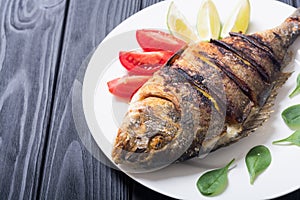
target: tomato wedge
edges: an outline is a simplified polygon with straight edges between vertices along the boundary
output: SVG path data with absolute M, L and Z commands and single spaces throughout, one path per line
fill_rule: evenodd
M 141 47 L 144 51 L 171 51 L 175 53 L 180 49 L 186 45 L 186 42 L 172 35 L 171 34 L 156 30 L 146 29 L 136 30 L 136 37 L 137 41 Z
M 130 75 L 141 75 L 150 76 L 154 74 L 154 72 L 158 71 L 162 66 L 163 65 L 156 65 L 150 66 L 144 65 L 146 66 L 137 66 L 132 69 L 127 73 Z
M 132 70 L 134 71 L 130 74 L 141 75 L 148 75 L 153 74 L 153 72 L 158 70 L 161 66 L 167 62 L 168 60 L 174 53 L 170 51 L 161 51 L 149 52 L 129 51 L 122 51 L 120 52 L 119 53 L 119 59 L 121 63 L 129 72 Z
M 109 90 L 112 94 L 118 97 L 129 100 L 138 89 L 152 76 L 122 76 L 124 77 L 117 78 L 112 80 L 108 82 L 107 83 Z

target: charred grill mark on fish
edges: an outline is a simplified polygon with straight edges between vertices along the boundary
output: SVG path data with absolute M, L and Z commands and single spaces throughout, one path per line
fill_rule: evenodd
M 243 34 L 235 32 L 229 32 L 230 36 L 235 37 L 239 37 L 247 41 L 258 48 L 266 52 L 270 59 L 272 60 L 276 71 L 280 71 L 281 65 L 279 61 L 276 58 L 272 50 L 261 41 L 254 37 L 250 35 Z
M 198 74 L 191 76 L 185 71 L 183 69 L 179 68 L 174 68 L 175 72 L 176 71 L 182 76 L 192 85 L 193 85 L 202 96 L 207 97 L 203 100 L 205 101 L 206 98 L 210 103 L 210 104 L 214 106 L 216 110 L 224 110 L 226 105 L 223 102 L 213 91 L 208 89 L 203 83 L 204 78 L 200 75 Z
M 216 46 L 211 45 L 209 46 L 213 51 L 208 54 L 209 53 L 200 50 L 199 53 L 207 57 L 210 57 L 212 61 L 213 62 L 234 82 L 236 83 L 245 95 L 249 97 L 251 101 L 257 102 L 257 99 L 253 93 L 254 93 L 252 88 L 251 90 L 251 86 L 248 82 L 250 77 L 246 75 L 249 75 L 249 66 L 238 57 L 234 57 L 233 53 L 224 49 L 225 48 L 220 48 Z M 232 58 L 231 61 L 234 61 L 234 65 L 227 65 L 226 61 L 228 57 Z M 244 75 L 242 76 L 238 75 L 240 74 Z M 249 80 L 253 80 L 252 78 Z M 252 84 L 253 88 L 254 84 Z M 253 73 L 250 74 L 253 75 Z
M 174 68 L 174 70 L 188 82 L 195 87 L 198 95 L 201 99 L 199 105 L 200 116 L 199 125 L 200 128 L 197 131 L 194 138 L 195 138 L 189 148 L 183 154 L 177 161 L 183 161 L 195 156 L 202 154 L 210 150 L 209 147 L 205 146 L 204 143 L 209 143 L 209 142 L 213 143 L 215 139 L 219 140 L 223 135 L 215 134 L 222 130 L 223 126 L 219 122 L 225 119 L 225 112 L 222 112 L 222 110 L 225 109 L 223 104 L 223 109 L 219 106 L 223 103 L 216 95 L 212 94 L 212 91 L 210 91 L 199 81 L 203 80 L 203 77 L 199 75 L 197 78 L 191 76 L 180 68 Z
M 192 77 L 196 75 L 200 75 L 205 79 L 202 82 L 202 84 L 209 88 L 210 93 L 216 95 L 215 99 L 220 100 L 219 105 L 226 105 L 227 109 L 227 120 L 233 122 L 237 123 L 242 122 L 247 115 L 248 111 L 247 110 L 251 109 L 251 101 L 231 79 L 220 69 L 215 65 L 211 59 L 202 55 L 198 53 L 199 49 L 206 49 L 206 46 L 199 47 L 197 43 L 196 45 L 193 45 L 182 54 L 182 57 L 175 61 L 172 67 L 175 68 L 179 68 L 183 70 Z
M 276 73 L 278 72 L 277 68 L 273 63 L 273 61 L 268 54 L 268 53 L 262 50 L 246 40 L 240 37 L 227 37 L 229 38 L 224 38 L 223 41 L 233 48 L 245 55 L 245 58 L 251 61 L 250 65 L 253 60 L 256 63 L 259 63 L 259 67 L 261 67 L 268 77 L 269 78 L 268 83 L 273 82 L 274 77 L 276 77 Z M 256 67 L 256 64 L 252 65 Z
M 256 70 L 254 70 L 250 65 L 250 63 L 246 62 L 238 56 L 230 51 L 223 48 L 207 42 L 206 46 L 209 46 L 204 49 L 209 49 L 209 51 L 203 51 L 202 48 L 199 50 L 199 54 L 201 54 L 207 57 L 210 57 L 213 62 L 234 82 L 238 85 L 245 95 L 251 99 L 255 104 L 262 105 L 264 101 L 264 95 L 267 88 L 266 85 L 260 77 Z
M 179 50 L 172 56 L 170 57 L 172 58 L 168 58 L 170 59 L 166 62 L 165 66 L 171 66 L 174 62 L 176 60 L 180 57 L 186 48 L 185 46 L 184 48 Z
M 204 77 L 198 74 L 191 76 L 185 71 L 183 69 L 179 68 L 174 68 L 176 72 L 177 71 L 180 74 L 189 82 L 193 85 L 194 85 L 198 88 L 202 90 L 205 90 L 207 92 L 208 90 L 203 84 Z
M 269 83 L 271 82 L 271 78 L 262 66 L 259 64 L 249 56 L 239 49 L 237 49 L 223 41 L 219 40 L 217 40 L 211 39 L 210 42 L 211 42 L 230 51 L 231 51 L 243 59 L 250 63 L 251 63 L 252 67 L 258 71 L 263 80 Z

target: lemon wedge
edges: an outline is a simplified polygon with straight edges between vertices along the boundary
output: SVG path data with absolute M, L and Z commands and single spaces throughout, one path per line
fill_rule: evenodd
M 247 31 L 250 19 L 250 4 L 249 0 L 240 0 L 240 1 L 233 11 L 232 13 L 225 23 L 222 29 L 221 33 L 221 37 L 223 38 L 229 35 L 229 32 L 240 32 L 244 33 Z
M 193 28 L 188 22 L 184 16 L 174 3 L 173 1 L 169 6 L 169 7 L 167 15 L 167 25 L 170 32 L 175 36 L 187 42 L 188 43 L 197 41 L 198 39 L 197 35 L 195 33 Z
M 218 39 L 220 34 L 221 28 L 221 23 L 219 15 L 216 7 L 212 0 L 203 0 L 201 4 L 198 12 L 197 21 L 197 29 L 200 40 L 204 41 L 208 41 L 212 38 L 213 39 Z

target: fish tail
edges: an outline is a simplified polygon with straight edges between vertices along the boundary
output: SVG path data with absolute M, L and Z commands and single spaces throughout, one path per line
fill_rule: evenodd
M 267 30 L 262 32 L 255 33 L 250 35 L 251 38 L 255 40 L 262 45 L 272 53 L 278 62 L 279 64 L 283 65 L 287 51 L 288 49 L 297 38 L 300 34 L 300 8 L 299 8 L 291 15 L 280 25 L 272 29 Z
M 289 47 L 296 39 L 300 34 L 300 8 L 298 8 L 293 14 L 289 16 L 281 26 L 283 26 L 283 30 L 282 31 L 278 31 L 278 34 L 282 34 L 280 35 L 282 38 L 286 38 L 284 46 Z M 287 35 L 288 33 L 289 37 L 287 37 Z

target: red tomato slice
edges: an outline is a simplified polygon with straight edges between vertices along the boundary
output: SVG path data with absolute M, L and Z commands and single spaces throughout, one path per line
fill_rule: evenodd
M 175 53 L 180 49 L 186 45 L 186 42 L 177 38 L 171 34 L 156 30 L 147 29 L 143 29 L 141 30 L 137 30 L 136 33 L 136 37 L 137 41 L 141 47 L 144 51 L 171 51 Z
M 130 75 L 143 75 L 150 76 L 154 74 L 154 72 L 158 71 L 162 66 L 163 65 L 144 65 L 140 66 L 137 66 L 131 69 L 128 73 Z
M 117 78 L 112 80 L 108 82 L 107 83 L 109 90 L 112 94 L 119 97 L 124 98 L 129 100 L 138 89 L 152 76 L 122 76 L 124 77 Z
M 136 75 L 147 75 L 153 73 L 152 71 L 157 68 L 157 69 L 167 62 L 168 60 L 174 53 L 170 51 L 164 51 L 146 52 L 132 51 L 124 52 L 126 51 L 122 51 L 120 52 L 119 53 L 119 59 L 122 65 L 129 71 L 134 69 Z M 148 72 L 145 71 L 150 71 Z

